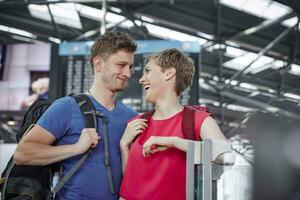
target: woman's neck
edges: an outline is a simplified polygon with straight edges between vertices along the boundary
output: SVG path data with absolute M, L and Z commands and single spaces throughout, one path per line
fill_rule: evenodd
M 177 98 L 171 98 L 173 99 L 168 99 L 168 101 L 164 100 L 165 101 L 159 101 L 155 103 L 155 113 L 153 114 L 153 118 L 156 119 L 164 119 L 169 117 L 181 111 L 182 111 L 183 107 L 179 102 Z

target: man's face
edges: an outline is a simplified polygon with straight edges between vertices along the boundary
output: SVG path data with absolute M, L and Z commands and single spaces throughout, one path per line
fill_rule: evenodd
M 131 77 L 131 70 L 133 66 L 134 59 L 134 55 L 133 53 L 122 50 L 110 55 L 104 62 L 103 64 L 103 68 L 102 79 L 109 89 L 115 92 L 122 91 L 125 87 L 129 78 Z

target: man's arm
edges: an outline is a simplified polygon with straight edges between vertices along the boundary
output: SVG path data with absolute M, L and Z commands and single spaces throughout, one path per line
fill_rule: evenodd
M 45 129 L 39 126 L 40 125 L 35 125 L 22 139 L 19 143 L 14 154 L 14 160 L 16 164 L 23 165 L 45 165 L 57 162 L 86 152 L 90 147 L 94 148 L 98 143 L 99 137 L 95 130 L 96 129 L 83 129 L 80 138 L 77 143 L 73 144 L 57 146 L 52 146 L 53 142 L 55 141 L 55 137 L 49 132 Z

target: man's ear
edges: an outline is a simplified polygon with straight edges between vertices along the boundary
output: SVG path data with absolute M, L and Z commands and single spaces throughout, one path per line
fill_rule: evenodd
M 93 59 L 93 67 L 96 72 L 101 72 L 103 67 L 103 63 L 104 63 L 103 59 L 98 56 L 95 56 Z
M 164 80 L 169 80 L 173 78 L 173 76 L 174 78 L 176 74 L 176 70 L 173 66 L 172 68 L 166 69 L 165 73 L 165 77 L 166 79 Z

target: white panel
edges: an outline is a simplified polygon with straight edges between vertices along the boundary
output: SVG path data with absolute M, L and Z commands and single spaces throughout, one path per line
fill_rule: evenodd
M 10 45 L 8 46 L 10 55 L 9 54 L 9 59 L 6 66 L 7 68 L 11 68 L 22 67 L 26 65 L 27 61 L 27 56 L 28 50 L 27 52 L 28 44 L 13 44 L 15 45 Z
M 6 82 L 0 81 L 0 96 L 1 94 L 0 103 L 0 110 L 7 110 L 8 106 L 8 83 Z
M 49 71 L 50 69 L 51 49 L 51 45 L 49 44 L 43 43 L 40 43 L 36 44 L 31 44 L 28 46 L 28 50 L 27 54 L 28 54 L 27 62 L 27 66 L 26 66 L 29 71 Z
M 11 156 L 14 152 L 16 147 L 16 144 L 1 144 L 0 142 L 0 175 L 4 169 L 5 168 L 7 163 Z

